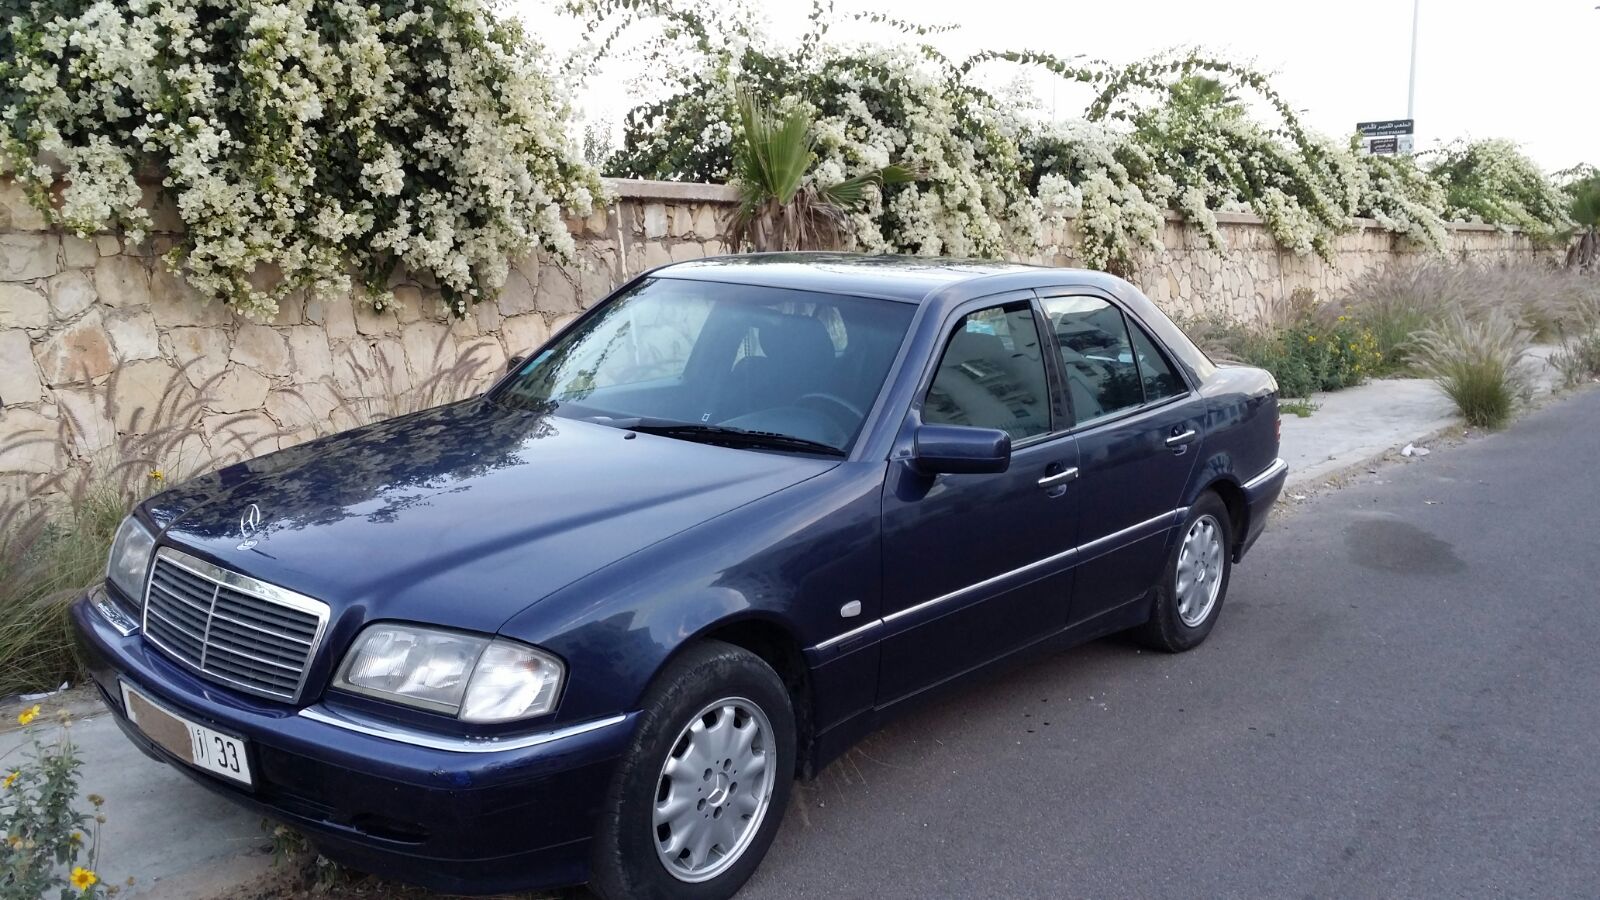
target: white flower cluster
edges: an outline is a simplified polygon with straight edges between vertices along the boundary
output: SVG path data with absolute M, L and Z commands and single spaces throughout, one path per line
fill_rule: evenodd
M 805 103 L 813 107 L 820 159 L 811 176 L 822 183 L 870 171 L 894 160 L 922 170 L 922 181 L 890 188 L 849 217 L 860 249 L 948 255 L 1021 256 L 1055 255 L 1069 215 L 1080 238 L 1079 257 L 1088 265 L 1126 272 L 1139 254 L 1160 252 L 1165 211 L 1174 209 L 1215 247 L 1223 247 L 1218 212 L 1254 212 L 1287 251 L 1331 257 L 1334 237 L 1362 217 L 1442 253 L 1447 245 L 1446 210 L 1539 232 L 1557 232 L 1565 214 L 1550 202 L 1555 187 L 1514 149 L 1491 142 L 1425 169 L 1410 158 L 1359 157 L 1350 147 L 1303 131 L 1290 104 L 1258 73 L 1222 61 L 1165 55 L 1118 69 L 1027 53 L 980 53 L 962 63 L 923 45 L 917 29 L 900 28 L 909 39 L 890 46 L 846 47 L 813 39 L 828 32 L 827 5 L 814 5 L 811 32 L 798 48 L 778 45 L 721 0 L 686 0 L 666 7 L 615 0 L 568 0 L 596 32 L 614 16 L 629 17 L 609 33 L 614 38 L 630 21 L 658 16 L 667 23 L 644 48 L 656 87 L 668 85 L 670 96 L 641 105 L 629 116 L 623 148 L 610 162 L 614 175 L 714 181 L 727 179 L 735 136 L 734 85 L 743 85 L 780 104 Z M 1014 83 L 990 92 L 972 82 L 974 63 L 1001 59 L 1038 66 L 1095 86 L 1101 91 L 1082 122 L 1042 124 L 1041 104 Z M 1228 92 L 1235 88 L 1252 92 L 1278 113 L 1274 126 L 1251 119 L 1249 107 Z
M 1493 139 L 1475 142 L 1452 144 L 1438 151 L 1430 169 L 1430 175 L 1445 192 L 1444 212 L 1451 218 L 1491 223 L 1545 237 L 1561 232 L 1571 226 L 1566 200 L 1559 187 L 1509 140 Z
M 256 316 L 270 316 L 288 293 L 304 289 L 322 296 L 348 295 L 354 274 L 379 306 L 390 301 L 387 285 L 400 267 L 433 277 L 456 313 L 503 285 L 510 259 L 537 247 L 563 258 L 575 249 L 563 213 L 587 214 L 602 192 L 598 178 L 566 136 L 571 109 L 542 63 L 542 52 L 513 25 L 495 19 L 484 0 L 393 0 L 382 5 L 344 0 L 30 0 L 8 24 L 16 58 L 0 62 L 0 155 L 46 211 L 78 233 L 118 226 L 140 240 L 151 224 L 137 175 L 156 174 L 186 227 L 170 258 L 197 288 Z

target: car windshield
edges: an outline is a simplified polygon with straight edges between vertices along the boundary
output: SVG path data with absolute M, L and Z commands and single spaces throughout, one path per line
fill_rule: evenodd
M 497 403 L 684 439 L 776 450 L 844 454 L 858 435 L 904 337 L 915 307 L 905 303 L 766 287 L 652 277 L 606 303 L 525 364 L 493 395 Z

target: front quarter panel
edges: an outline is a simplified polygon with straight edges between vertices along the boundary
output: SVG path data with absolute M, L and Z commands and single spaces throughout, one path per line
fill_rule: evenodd
M 885 462 L 844 463 L 819 476 L 746 505 L 639 552 L 556 592 L 506 623 L 502 634 L 547 648 L 567 661 L 568 677 L 555 719 L 557 725 L 633 710 L 659 669 L 684 646 L 720 627 L 747 620 L 761 620 L 786 631 L 799 647 L 808 647 L 880 615 L 879 517 Z M 856 696 L 828 696 L 828 706 L 813 711 L 821 728 L 871 703 L 874 685 L 866 679 Z M 861 614 L 842 619 L 841 606 L 859 600 Z

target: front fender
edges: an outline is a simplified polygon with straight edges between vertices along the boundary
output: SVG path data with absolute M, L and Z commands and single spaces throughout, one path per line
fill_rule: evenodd
M 616 562 L 548 596 L 505 623 L 500 633 L 546 648 L 566 660 L 569 675 L 555 720 L 556 724 L 636 709 L 650 682 L 676 652 L 719 627 L 755 618 L 783 629 L 801 647 L 814 645 L 858 622 L 876 618 L 881 602 L 881 555 L 879 540 L 882 481 L 886 463 L 845 463 L 825 473 L 721 515 Z M 839 609 L 853 600 L 861 603 L 861 615 L 843 620 Z M 834 719 L 834 712 L 818 710 L 818 724 Z M 860 687 L 869 704 L 874 686 L 869 683 Z M 829 701 L 852 707 L 853 697 Z

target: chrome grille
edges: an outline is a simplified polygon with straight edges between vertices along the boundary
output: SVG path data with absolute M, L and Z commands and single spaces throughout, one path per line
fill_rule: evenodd
M 168 655 L 205 676 L 258 695 L 289 701 L 298 700 L 308 667 L 329 617 L 325 603 L 226 570 L 171 548 L 159 549 L 147 586 L 143 625 L 147 639 Z

